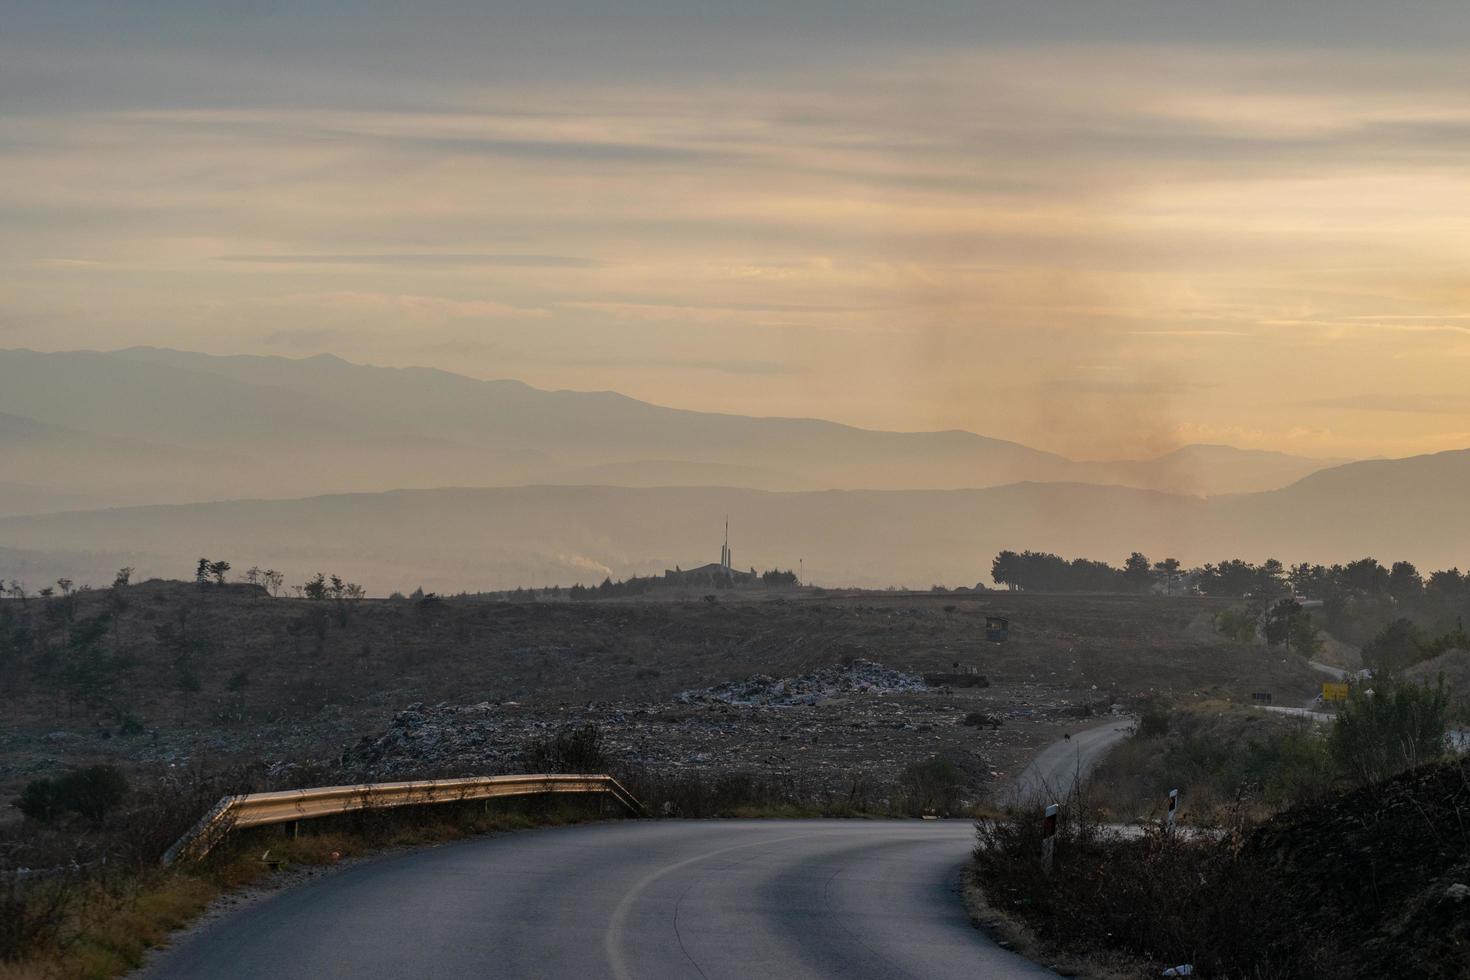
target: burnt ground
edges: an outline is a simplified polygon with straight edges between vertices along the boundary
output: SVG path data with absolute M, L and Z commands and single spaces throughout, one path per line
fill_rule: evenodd
M 1250 691 L 1273 690 L 1278 700 L 1308 698 L 1317 681 L 1304 664 L 1282 654 L 1232 644 L 1210 629 L 1220 602 L 1195 597 L 786 592 L 723 594 L 713 604 L 696 595 L 616 600 L 505 601 L 488 599 L 319 601 L 270 597 L 245 585 L 202 589 L 191 583 L 152 582 L 61 599 L 0 602 L 0 713 L 0 794 L 11 796 L 25 781 L 83 763 L 114 762 L 138 772 L 252 762 L 283 769 L 320 762 L 367 777 L 504 771 L 518 766 L 525 740 L 588 720 L 602 727 L 615 758 L 666 769 L 765 773 L 831 791 L 861 779 L 889 780 L 906 765 L 940 753 L 961 764 L 975 797 L 1064 731 L 1143 697 L 1248 699 Z M 852 689 L 793 704 L 745 704 L 679 696 L 751 677 L 795 678 L 860 659 L 914 675 L 979 671 L 991 685 Z M 1010 640 L 998 646 L 983 640 L 987 614 L 1011 619 Z M 990 715 L 1000 726 L 964 724 L 969 714 Z

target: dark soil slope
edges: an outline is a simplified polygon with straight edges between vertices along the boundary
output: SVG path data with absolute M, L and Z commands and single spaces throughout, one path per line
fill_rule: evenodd
M 1249 839 L 1240 858 L 1269 872 L 1278 886 L 1268 900 L 1279 909 L 1282 940 L 1297 943 L 1297 949 L 1318 949 L 1323 960 L 1338 959 L 1335 976 L 1370 978 L 1402 977 L 1462 979 L 1470 976 L 1470 785 L 1470 758 L 1454 763 L 1412 771 L 1387 782 L 1290 810 L 1273 819 Z

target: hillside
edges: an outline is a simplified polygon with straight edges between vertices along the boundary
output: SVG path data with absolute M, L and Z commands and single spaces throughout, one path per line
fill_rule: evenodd
M 1470 514 L 1456 488 L 1470 485 L 1470 450 L 1402 460 L 1352 464 L 1316 475 L 1279 491 L 1205 499 L 1118 487 L 1023 483 L 979 490 L 774 492 L 716 487 L 543 486 L 412 491 L 132 508 L 0 520 L 0 569 L 16 562 L 34 579 L 68 576 L 102 583 L 119 564 L 135 564 L 143 575 L 185 575 L 200 555 L 280 568 L 295 582 L 318 570 L 337 571 L 379 593 L 416 586 L 451 591 L 596 581 L 701 564 L 717 556 L 724 518 L 730 516 L 736 565 L 787 568 L 804 561 L 808 581 L 829 585 L 969 585 L 988 578 L 990 560 L 998 550 L 1029 548 L 1120 561 L 1133 549 L 1194 564 L 1231 557 L 1331 563 L 1371 555 L 1387 560 L 1408 559 L 1426 569 L 1470 564 Z
M 244 497 L 279 498 L 400 488 L 601 482 L 619 485 L 725 485 L 776 490 L 984 488 L 1023 481 L 1111 483 L 1193 495 L 1277 488 L 1325 465 L 1327 461 L 1217 447 L 1190 447 L 1150 461 L 1078 462 L 1007 441 L 962 431 L 898 432 L 868 430 L 817 419 L 750 417 L 664 408 L 611 392 L 543 391 L 513 380 L 478 380 L 432 369 L 369 367 L 325 355 L 301 359 L 247 356 L 222 357 L 151 348 L 134 348 L 113 353 L 0 351 L 0 409 L 31 428 L 24 452 L 0 456 L 0 481 L 70 488 L 81 485 L 106 486 L 106 503 L 175 502 Z
M 890 696 L 871 707 L 825 706 L 805 716 L 795 742 L 770 749 L 804 762 L 812 779 L 822 775 L 814 756 L 851 750 L 868 762 L 933 752 L 939 739 L 1011 764 L 1055 737 L 1056 722 L 1077 723 L 1077 707 L 1152 690 L 1243 695 L 1261 685 L 1307 697 L 1315 681 L 1307 668 L 1199 628 L 1222 602 L 1142 596 L 1040 596 L 1009 594 L 823 596 L 797 590 L 729 593 L 716 603 L 680 599 L 619 601 L 366 600 L 345 603 L 269 597 L 245 584 L 200 589 L 192 583 L 157 581 L 42 600 L 0 602 L 0 797 L 63 765 L 106 760 L 157 767 L 244 758 L 301 763 L 334 757 L 365 735 L 381 736 L 400 711 L 448 702 L 460 720 L 495 724 L 476 750 L 517 748 L 527 736 L 587 715 L 646 751 L 689 750 L 678 762 L 706 765 L 771 732 L 775 717 L 792 709 L 746 709 L 677 702 L 678 693 L 766 675 L 785 678 L 860 659 L 917 674 L 949 670 L 957 658 L 984 668 L 990 687 L 913 693 L 912 723 L 896 726 Z M 958 721 L 969 710 L 1008 712 L 1003 728 L 984 737 Z M 984 643 L 984 617 L 1009 616 L 1015 632 L 1004 647 Z M 390 745 L 378 747 L 425 776 L 433 755 L 411 757 Z M 459 773 L 496 771 L 504 758 L 469 761 Z M 149 731 L 145 738 L 118 730 L 127 716 Z M 852 739 L 854 728 L 868 729 L 874 737 Z M 180 688 L 185 671 L 199 683 Z

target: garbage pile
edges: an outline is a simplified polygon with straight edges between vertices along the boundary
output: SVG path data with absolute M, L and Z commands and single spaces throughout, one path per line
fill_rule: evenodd
M 829 698 L 861 694 L 909 693 L 927 690 L 922 676 L 892 669 L 868 660 L 856 659 L 847 664 L 826 666 L 800 677 L 779 679 L 766 675 L 755 675 L 744 680 L 727 683 L 706 689 L 686 691 L 676 696 L 676 700 L 685 704 L 721 703 L 730 705 L 772 707 L 814 705 Z

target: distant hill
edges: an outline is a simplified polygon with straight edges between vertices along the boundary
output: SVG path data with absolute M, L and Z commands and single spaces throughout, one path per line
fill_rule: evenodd
M 1112 486 L 1023 483 L 973 490 L 770 492 L 739 488 L 556 486 L 432 490 L 148 507 L 0 520 L 0 574 L 6 574 L 7 548 L 38 569 L 37 553 L 55 554 L 55 573 L 100 582 L 116 565 L 87 566 L 87 551 L 140 567 L 140 574 L 186 576 L 198 556 L 279 567 L 297 581 L 318 570 L 339 572 L 379 592 L 417 587 L 454 591 L 596 581 L 701 564 L 718 556 L 723 516 L 730 515 L 736 567 L 794 567 L 803 559 L 810 580 L 829 585 L 959 585 L 987 579 L 991 557 L 1001 549 L 1035 548 L 1119 562 L 1133 549 L 1194 564 L 1234 557 L 1331 563 L 1371 555 L 1386 561 L 1405 558 L 1425 569 L 1470 565 L 1470 508 L 1465 508 L 1463 488 L 1470 486 L 1469 450 L 1397 460 L 1356 463 L 1321 472 L 1280 490 L 1208 499 Z
M 1320 460 L 1215 447 L 1191 447 L 1150 461 L 1078 462 L 1012 442 L 961 431 L 905 433 L 867 430 L 816 419 L 747 417 L 657 407 L 613 392 L 543 391 L 513 380 L 481 381 L 433 369 L 369 367 L 325 355 L 301 359 L 250 356 L 220 357 L 146 347 L 108 353 L 0 351 L 0 411 L 36 427 L 23 453 L 0 453 L 0 480 L 89 494 L 109 503 L 196 501 L 232 497 L 289 498 L 330 492 L 540 483 L 605 483 L 628 486 L 721 484 L 775 490 L 981 488 L 1028 481 L 1114 484 L 1192 494 L 1253 491 L 1278 487 L 1329 464 Z

